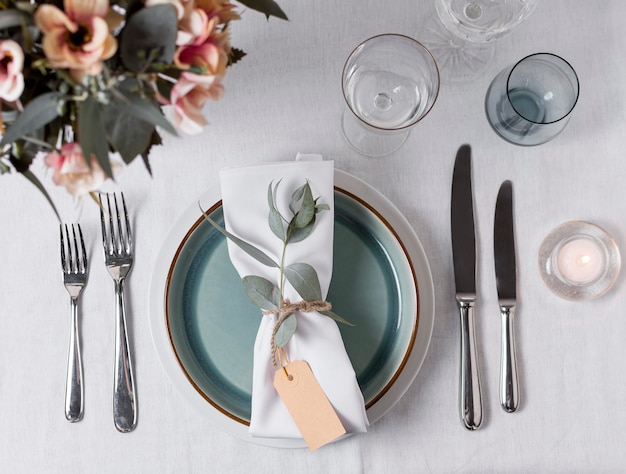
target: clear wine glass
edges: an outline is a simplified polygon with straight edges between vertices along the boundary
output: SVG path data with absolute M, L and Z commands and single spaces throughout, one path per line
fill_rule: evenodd
M 396 34 L 382 34 L 368 39 L 357 46 L 347 60 L 343 70 L 342 79 L 343 94 L 348 107 L 344 112 L 342 118 L 342 131 L 349 144 L 360 153 L 369 156 L 385 156 L 397 150 L 405 141 L 414 125 L 427 115 L 436 101 L 439 90 L 439 72 L 433 56 L 421 43 L 407 36 Z
M 443 81 L 453 83 L 469 82 L 479 76 L 491 61 L 495 53 L 495 45 L 494 40 L 509 33 L 527 18 L 536 7 L 538 0 L 434 0 L 437 14 L 435 21 L 431 21 L 427 28 L 426 43 L 436 59 L 440 68 Z

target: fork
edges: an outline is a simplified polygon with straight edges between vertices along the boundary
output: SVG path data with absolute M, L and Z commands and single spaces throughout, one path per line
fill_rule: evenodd
M 65 405 L 65 418 L 71 422 L 78 422 L 83 418 L 84 404 L 83 372 L 80 347 L 78 313 L 78 303 L 79 297 L 87 283 L 88 275 L 88 263 L 83 236 L 80 224 L 71 224 L 72 234 L 71 238 L 67 224 L 60 226 L 61 261 L 63 272 L 63 282 L 70 296 L 71 308 L 70 344 L 69 349 L 66 382 Z M 77 230 L 80 241 L 80 249 L 78 243 Z
M 135 387 L 126 324 L 126 316 L 124 292 L 124 283 L 133 263 L 133 242 L 126 204 L 123 193 L 121 193 L 121 200 L 123 219 L 121 218 L 117 195 L 113 193 L 112 205 L 108 192 L 103 200 L 103 195 L 99 194 L 100 213 L 102 230 L 102 236 L 105 264 L 114 282 L 116 300 L 115 317 L 116 321 L 115 338 L 115 362 L 113 407 L 114 423 L 119 432 L 130 432 L 135 428 L 137 420 L 137 407 Z M 107 214 L 105 217 L 105 202 Z

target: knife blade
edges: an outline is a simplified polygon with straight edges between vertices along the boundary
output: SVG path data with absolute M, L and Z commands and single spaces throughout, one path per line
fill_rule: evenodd
M 453 174 L 451 200 L 451 229 L 453 262 L 454 268 L 457 306 L 459 310 L 461 330 L 460 393 L 460 416 L 465 427 L 470 430 L 477 430 L 482 422 L 482 400 L 474 325 L 474 311 L 476 296 L 475 276 L 476 272 L 476 249 L 471 174 L 471 149 L 469 145 L 463 145 L 458 149 Z
M 519 391 L 514 330 L 514 322 L 516 309 L 517 289 L 517 274 L 516 265 L 513 210 L 513 191 L 511 181 L 506 181 L 501 184 L 496 203 L 494 225 L 494 254 L 496 281 L 501 318 L 501 355 L 500 378 L 500 404 L 505 411 L 511 413 L 516 411 L 519 405 Z

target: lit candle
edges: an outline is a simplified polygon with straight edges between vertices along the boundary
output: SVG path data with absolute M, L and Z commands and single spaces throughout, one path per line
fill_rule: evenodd
M 604 257 L 601 249 L 595 241 L 588 238 L 583 237 L 574 239 L 564 244 L 558 252 L 556 261 L 560 274 L 566 279 L 574 283 L 583 283 L 591 281 L 598 277 L 602 271 L 604 262 Z

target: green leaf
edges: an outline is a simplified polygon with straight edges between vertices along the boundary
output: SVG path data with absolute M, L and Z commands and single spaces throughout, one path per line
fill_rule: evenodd
M 119 152 L 126 164 L 130 163 L 138 156 L 147 151 L 151 144 L 152 140 L 152 135 L 155 129 L 154 125 L 148 122 L 141 120 L 137 120 L 135 116 L 127 112 L 127 107 L 123 105 L 118 101 L 111 101 L 104 109 L 104 126 L 109 140 L 115 150 Z
M 142 8 L 129 17 L 119 37 L 119 49 L 122 62 L 130 71 L 139 72 L 149 69 L 151 64 L 156 63 L 171 64 L 176 46 L 175 42 L 177 34 L 177 17 L 176 12 L 172 5 L 161 4 L 145 8 Z
M 297 228 L 291 227 L 289 230 L 289 239 L 288 239 L 290 243 L 298 242 L 303 240 L 310 235 L 314 227 L 315 221 L 315 215 L 310 223 L 306 226 L 302 228 Z
M 60 216 L 50 196 L 42 184 L 36 176 L 29 170 L 20 173 L 33 184 L 34 184 L 47 200 L 51 206 L 59 222 L 61 222 Z
M 288 281 L 305 301 L 317 301 L 322 299 L 322 294 L 319 281 L 318 276 L 315 270 L 311 265 L 304 263 L 296 263 L 287 266 L 284 270 L 284 275 Z
M 300 208 L 297 213 L 294 219 L 294 228 L 303 228 L 309 225 L 315 214 L 315 202 L 313 198 L 310 186 L 307 182 L 304 187 L 304 191 Z
M 320 204 L 315 206 L 315 214 L 316 214 L 322 211 L 329 211 L 330 209 L 329 205 L 327 204 Z
M 12 125 L 7 129 L 5 134 L 0 143 L 0 147 L 13 142 L 17 139 L 21 137 L 32 133 L 39 129 L 53 120 L 58 116 L 58 111 L 59 101 L 62 96 L 56 92 L 51 92 L 42 94 L 30 101 Z
M 239 247 L 242 250 L 261 263 L 269 267 L 279 268 L 278 264 L 263 252 L 255 247 L 230 233 L 210 218 L 199 204 L 200 209 L 204 217 L 213 227 Z
M 264 278 L 252 275 L 242 277 L 242 284 L 245 292 L 250 301 L 262 310 L 273 310 L 279 308 L 280 302 L 279 289 L 270 281 Z
M 270 209 L 268 219 L 269 226 L 272 232 L 282 241 L 284 241 L 286 236 L 285 231 L 283 224 L 283 220 L 280 214 L 276 208 L 275 201 L 275 194 L 277 189 L 280 182 L 280 180 L 275 186 L 274 190 L 272 190 L 272 183 L 269 184 L 268 189 L 268 204 Z
M 102 110 L 101 105 L 96 98 L 90 95 L 85 101 L 79 103 L 78 114 L 78 140 L 87 164 L 91 166 L 91 156 L 95 157 L 97 162 L 108 177 L 112 177 L 112 171 L 109 156 L 109 148 L 102 119 Z
M 122 89 L 116 89 L 121 95 L 116 95 L 117 101 L 117 105 L 123 107 L 125 112 L 130 114 L 139 119 L 147 122 L 155 126 L 159 126 L 170 133 L 176 136 L 178 135 L 174 127 L 166 118 L 163 114 L 160 108 L 150 103 L 139 96 L 129 91 Z
M 297 320 L 296 315 L 292 313 L 284 319 L 277 329 L 274 338 L 274 344 L 279 347 L 284 347 L 288 342 L 295 332 L 297 328 Z
M 291 200 L 289 206 L 290 209 L 294 215 L 298 212 L 299 208 L 299 204 L 303 197 L 305 188 L 308 183 L 305 184 L 298 188 L 292 193 Z
M 277 3 L 272 0 L 237 0 L 242 4 L 254 10 L 264 13 L 267 19 L 272 16 L 286 20 L 288 19 L 286 15 L 282 10 Z
M 349 326 L 356 326 L 352 323 L 351 323 L 335 313 L 329 310 L 325 311 L 319 311 L 320 314 L 327 316 L 336 321 L 340 323 L 345 324 Z

